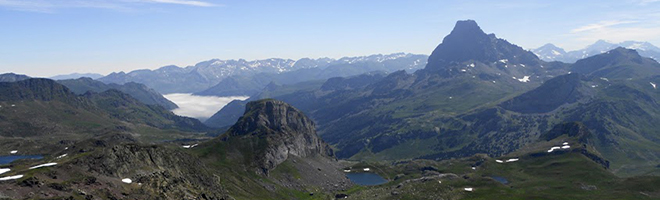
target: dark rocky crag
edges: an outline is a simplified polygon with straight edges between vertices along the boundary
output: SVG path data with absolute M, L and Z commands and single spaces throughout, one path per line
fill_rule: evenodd
M 315 126 L 314 122 L 297 109 L 281 101 L 267 99 L 248 103 L 245 114 L 227 133 L 225 140 L 235 137 L 240 139 L 251 140 L 255 140 L 255 159 L 258 167 L 266 174 L 291 156 L 306 158 L 318 155 L 333 157 L 333 152 L 331 148 L 316 135 Z
M 197 149 L 203 159 L 221 163 L 234 173 L 241 174 L 254 174 L 270 181 L 255 180 L 249 187 L 274 192 L 291 189 L 315 193 L 330 193 L 341 190 L 347 189 L 352 185 L 343 172 L 331 148 L 317 136 L 314 122 L 300 111 L 288 104 L 278 100 L 266 99 L 248 103 L 244 115 L 226 133 L 211 141 L 200 145 Z M 240 193 L 242 189 L 229 188 Z

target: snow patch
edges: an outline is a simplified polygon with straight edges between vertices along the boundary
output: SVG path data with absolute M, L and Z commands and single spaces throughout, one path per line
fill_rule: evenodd
M 504 161 L 500 160 L 494 160 L 498 163 L 504 163 Z
M 11 171 L 9 168 L 0 168 L 0 174 L 1 174 Z
M 123 181 L 122 182 L 130 184 L 131 182 L 132 184 L 132 180 L 129 178 L 125 178 L 121 180 Z
M 473 190 L 473 188 L 464 188 L 465 191 L 472 192 Z
M 550 149 L 546 152 L 550 153 L 554 151 L 554 150 L 558 150 L 562 148 L 561 147 L 555 146 L 554 147 L 550 147 L 552 148 Z
M 370 168 L 365 168 L 362 170 L 366 172 L 370 171 Z
M 514 158 L 506 160 L 506 162 L 515 162 L 519 160 L 518 158 Z
M 351 172 L 351 170 L 347 169 L 343 171 L 347 173 Z
M 498 61 L 502 63 L 507 63 L 508 61 L 508 59 L 502 59 Z
M 556 56 L 559 55 L 561 55 L 561 53 L 555 50 L 552 50 L 552 54 Z
M 47 164 L 43 164 L 31 167 L 28 169 L 35 169 L 43 167 L 47 167 L 57 165 L 57 163 L 45 163 Z
M 632 49 L 638 49 L 643 50 L 645 49 L 641 48 L 643 44 L 641 43 L 634 43 L 625 48 Z
M 524 76 L 524 77 L 519 79 L 515 77 L 511 77 L 514 79 L 520 81 L 518 82 L 523 82 L 523 83 L 531 81 L 529 80 L 530 76 Z
M 569 145 L 565 145 L 560 148 L 564 149 L 568 149 L 571 147 Z
M 23 177 L 23 175 L 17 175 L 13 176 L 9 176 L 0 178 L 0 181 L 11 180 L 18 179 Z
M 469 66 L 474 68 L 475 66 L 474 62 L 473 64 L 472 62 Z
M 10 151 L 10 154 L 14 154 L 18 153 L 18 150 L 14 150 Z
M 65 157 L 69 154 L 64 154 L 62 155 L 61 155 L 55 158 L 60 159 Z
M 197 145 L 198 147 L 198 144 L 195 144 L 191 145 L 183 145 L 182 147 L 187 149 L 196 147 Z
M 651 82 L 650 83 L 655 90 L 657 88 L 655 83 Z

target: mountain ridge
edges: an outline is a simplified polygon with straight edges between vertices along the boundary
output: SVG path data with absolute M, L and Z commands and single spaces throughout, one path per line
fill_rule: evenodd
M 567 52 L 563 49 L 549 43 L 543 46 L 532 50 L 536 55 L 547 61 L 559 61 L 567 63 L 573 63 L 579 60 L 609 51 L 617 48 L 618 47 L 623 47 L 629 49 L 634 49 L 638 51 L 640 55 L 656 60 L 660 59 L 660 48 L 659 48 L 648 42 L 630 41 L 626 41 L 618 43 L 611 43 L 604 40 L 599 40 L 594 43 L 589 45 L 585 48 Z
M 253 76 L 272 79 L 280 74 L 291 72 L 297 73 L 279 78 L 282 83 L 287 84 L 309 80 L 309 78 L 328 78 L 336 76 L 355 75 L 370 71 L 374 71 L 372 65 L 389 66 L 395 70 L 404 69 L 418 69 L 423 67 L 425 56 L 405 53 L 397 53 L 385 55 L 379 54 L 370 56 L 348 57 L 337 59 L 322 58 L 314 59 L 305 58 L 297 60 L 274 58 L 262 60 L 247 61 L 242 59 L 236 60 L 222 60 L 216 59 L 205 61 L 183 68 L 175 66 L 168 66 L 153 70 L 135 70 L 127 73 L 123 72 L 114 72 L 97 80 L 107 83 L 115 83 L 122 84 L 130 81 L 144 84 L 161 93 L 197 93 L 206 94 L 212 91 L 202 92 L 216 85 L 226 78 L 232 76 L 238 76 L 242 79 L 251 79 Z M 256 82 L 260 89 L 271 80 L 267 80 L 262 83 Z M 358 68 L 349 70 L 347 66 L 354 66 Z M 396 60 L 407 60 L 402 63 Z M 350 72 L 357 69 L 359 72 Z M 300 78 L 308 78 L 299 81 Z M 255 90 L 249 87 L 248 89 Z
M 142 84 L 131 82 L 125 83 L 120 85 L 114 83 L 106 84 L 102 82 L 91 79 L 93 78 L 82 77 L 84 78 L 72 79 L 58 80 L 57 82 L 64 85 L 70 89 L 75 93 L 79 95 L 90 91 L 93 92 L 100 93 L 112 89 L 118 90 L 130 95 L 134 98 L 138 99 L 143 103 L 151 105 L 159 105 L 169 110 L 175 109 L 179 107 L 172 102 L 165 98 L 159 93 L 152 89 Z

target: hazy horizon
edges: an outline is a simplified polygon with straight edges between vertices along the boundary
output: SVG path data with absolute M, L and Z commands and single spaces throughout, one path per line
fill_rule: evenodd
M 295 59 L 328 57 L 333 58 L 402 52 L 428 55 L 451 29 L 457 20 L 475 19 L 486 33 L 492 33 L 526 49 L 537 48 L 549 42 L 568 50 L 580 49 L 601 39 L 616 43 L 629 40 L 646 41 L 656 45 L 660 44 L 660 16 L 654 8 L 660 5 L 658 0 L 591 1 L 569 2 L 525 1 L 493 2 L 487 1 L 450 1 L 446 2 L 424 1 L 391 2 L 353 1 L 314 2 L 300 1 L 272 2 L 268 1 L 230 2 L 211 0 L 192 1 L 188 0 L 165 1 L 159 0 L 97 0 L 93 1 L 35 0 L 0 0 L 0 26 L 9 27 L 0 31 L 2 35 L 0 51 L 4 56 L 0 63 L 0 73 L 11 72 L 39 77 L 75 73 L 97 73 L 105 75 L 112 72 L 153 69 L 168 65 L 189 66 L 209 59 L 236 59 L 257 60 L 271 58 Z

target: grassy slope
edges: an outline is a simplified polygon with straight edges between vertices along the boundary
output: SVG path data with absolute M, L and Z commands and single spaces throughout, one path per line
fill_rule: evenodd
M 291 189 L 277 184 L 271 178 L 280 178 L 285 175 L 291 175 L 296 176 L 296 171 L 290 163 L 285 162 L 275 168 L 271 173 L 271 177 L 266 177 L 259 175 L 252 171 L 251 161 L 244 159 L 252 155 L 241 155 L 236 153 L 234 148 L 238 148 L 250 146 L 245 144 L 237 145 L 219 141 L 214 141 L 206 143 L 197 148 L 189 150 L 195 155 L 200 157 L 206 165 L 212 168 L 211 170 L 217 174 L 221 174 L 223 178 L 221 181 L 226 190 L 236 199 L 327 199 L 331 194 L 317 193 L 310 196 L 308 192 Z M 319 191 L 311 186 L 305 191 Z M 240 150 L 244 152 L 251 152 L 244 149 Z
M 386 177 L 393 177 L 399 174 L 403 176 L 384 185 L 369 187 L 357 187 L 349 191 L 350 199 L 434 199 L 438 198 L 451 199 L 651 199 L 660 197 L 660 188 L 655 187 L 660 183 L 660 177 L 645 177 L 619 178 L 581 154 L 574 152 L 568 153 L 547 155 L 539 157 L 522 157 L 520 161 L 511 163 L 498 163 L 488 157 L 476 170 L 469 169 L 480 159 L 474 158 L 439 162 L 429 161 L 414 161 L 410 163 L 397 165 L 388 169 L 379 170 Z M 421 167 L 433 168 L 442 173 L 454 173 L 462 177 L 453 179 L 441 179 L 442 183 L 437 180 L 422 181 L 406 183 L 407 180 L 422 177 Z M 505 185 L 494 180 L 491 176 L 505 177 L 510 182 Z M 466 192 L 462 190 L 467 187 L 473 187 L 475 192 Z M 387 168 L 387 164 L 378 166 Z M 397 195 L 392 196 L 395 190 Z

